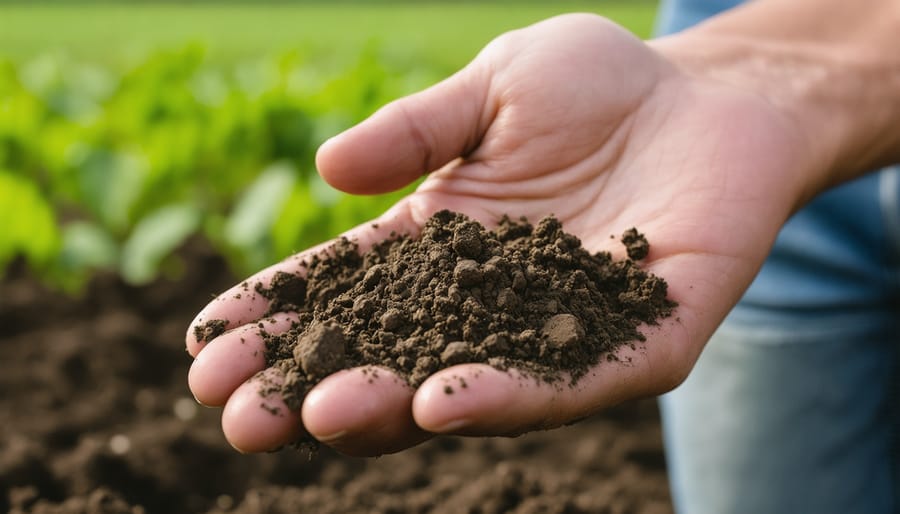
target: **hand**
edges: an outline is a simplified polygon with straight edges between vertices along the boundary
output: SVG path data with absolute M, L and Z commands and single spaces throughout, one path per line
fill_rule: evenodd
M 346 454 L 371 455 L 400 450 L 435 434 L 506 435 L 564 424 L 630 398 L 666 392 L 684 379 L 711 333 L 750 283 L 784 221 L 805 193 L 801 171 L 808 167 L 809 157 L 797 124 L 761 97 L 739 88 L 685 73 L 666 57 L 667 43 L 644 43 L 610 22 L 591 15 L 567 15 L 504 35 L 488 45 L 468 67 L 424 92 L 390 103 L 359 125 L 323 144 L 316 161 L 326 181 L 351 193 L 372 194 L 397 189 L 432 171 L 420 187 L 381 217 L 347 233 L 364 247 L 393 231 L 416 233 L 430 214 L 444 208 L 460 211 L 491 225 L 504 213 L 535 220 L 551 212 L 592 251 L 619 250 L 609 236 L 636 225 L 652 242 L 646 268 L 668 280 L 670 296 L 680 304 L 674 316 L 658 326 L 643 328 L 647 343 L 621 352 L 632 360 L 602 363 L 570 390 L 523 380 L 483 365 L 461 365 L 434 375 L 414 391 L 400 381 L 380 380 L 374 388 L 360 370 L 345 370 L 328 377 L 310 392 L 300 412 L 289 412 L 277 398 L 260 398 L 260 372 L 265 365 L 256 321 L 268 307 L 265 299 L 235 287 L 204 308 L 193 324 L 224 318 L 230 331 L 203 345 L 195 339 L 192 326 L 187 335 L 187 350 L 196 357 L 188 380 L 197 399 L 207 405 L 224 406 L 223 427 L 227 439 L 241 451 L 265 451 L 295 439 L 304 430 Z M 297 272 L 299 259 L 291 258 L 250 277 L 249 284 L 267 283 L 277 270 Z M 449 396 L 441 392 L 448 374 L 467 376 L 468 392 Z M 293 315 L 281 312 L 265 323 L 269 332 L 287 327 Z M 265 370 L 266 380 L 280 380 L 276 369 Z M 261 403 L 279 407 L 277 416 L 260 407 Z

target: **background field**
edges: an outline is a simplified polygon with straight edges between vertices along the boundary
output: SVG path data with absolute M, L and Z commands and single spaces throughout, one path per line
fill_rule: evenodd
M 644 0 L 584 2 L 492 2 L 470 3 L 446 2 L 394 3 L 384 2 L 348 3 L 201 4 L 81 4 L 77 3 L 0 5 L 0 54 L 19 60 L 51 51 L 60 51 L 77 58 L 103 62 L 138 56 L 161 46 L 180 45 L 189 41 L 203 41 L 212 49 L 211 55 L 215 60 L 231 61 L 289 48 L 310 47 L 316 52 L 347 55 L 357 52 L 368 43 L 377 42 L 393 53 L 415 57 L 424 66 L 457 67 L 469 60 L 483 45 L 499 34 L 560 13 L 578 11 L 601 13 L 643 36 L 650 34 L 656 2 Z
M 242 275 L 329 237 L 382 211 L 398 197 L 355 198 L 333 191 L 318 178 L 312 165 L 316 147 L 326 138 L 360 120 L 390 100 L 428 86 L 466 63 L 495 35 L 563 12 L 588 11 L 606 15 L 644 37 L 651 33 L 656 3 L 643 0 L 590 2 L 430 2 L 246 3 L 52 2 L 34 3 L 0 2 L 0 222 L 7 229 L 0 234 L 0 271 L 22 256 L 47 282 L 75 291 L 97 270 L 113 270 L 132 283 L 146 283 L 161 274 L 179 276 L 178 248 L 191 238 L 203 238 L 225 255 L 236 272 Z

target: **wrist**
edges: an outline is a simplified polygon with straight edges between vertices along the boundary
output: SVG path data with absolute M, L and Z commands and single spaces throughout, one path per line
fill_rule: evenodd
M 705 80 L 713 80 L 760 96 L 788 120 L 808 146 L 804 174 L 804 189 L 801 202 L 830 187 L 882 166 L 900 161 L 900 59 L 881 49 L 870 51 L 863 45 L 839 45 L 811 40 L 728 33 L 713 22 L 677 35 L 650 42 L 653 46 L 686 74 Z

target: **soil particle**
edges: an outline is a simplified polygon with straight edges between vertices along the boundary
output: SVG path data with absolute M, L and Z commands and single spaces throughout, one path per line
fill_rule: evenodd
M 214 339 L 225 332 L 227 327 L 227 321 L 220 319 L 213 319 L 195 327 L 194 332 L 194 336 L 198 343 L 205 343 Z
M 633 260 L 615 261 L 608 252 L 590 253 L 583 248 L 578 237 L 565 233 L 559 221 L 549 216 L 536 224 L 504 218 L 493 232 L 461 214 L 441 210 L 427 221 L 418 239 L 398 235 L 378 243 L 361 255 L 355 243 L 345 239 L 336 243 L 325 256 L 312 258 L 307 264 L 306 277 L 277 275 L 270 285 L 256 288 L 272 301 L 269 312 L 288 306 L 300 316 L 289 336 L 265 333 L 267 363 L 288 372 L 300 368 L 305 379 L 286 382 L 282 394 L 301 399 L 311 384 L 341 367 L 376 365 L 391 368 L 415 387 L 439 369 L 464 362 L 483 362 L 502 369 L 513 367 L 552 383 L 567 377 L 573 383 L 622 345 L 644 340 L 637 327 L 669 316 L 676 304 L 666 298 L 666 281 L 639 268 Z M 646 251 L 646 239 L 635 231 L 628 231 L 629 252 L 638 247 Z M 332 342 L 311 344 L 310 350 L 294 348 L 324 337 L 324 327 L 330 327 Z M 306 362 L 306 354 L 314 355 L 315 366 Z
M 497 294 L 496 303 L 497 307 L 505 311 L 511 312 L 515 312 L 521 305 L 519 297 L 516 294 L 511 288 L 504 288 Z
M 456 341 L 448 344 L 441 354 L 441 362 L 448 366 L 469 362 L 472 357 L 469 344 L 462 341 Z
M 571 314 L 558 314 L 549 318 L 542 328 L 542 333 L 547 339 L 550 344 L 559 348 L 564 349 L 577 344 L 585 338 L 585 333 L 577 317 Z
M 272 312 L 293 310 L 303 303 L 306 293 L 306 280 L 299 276 L 294 274 L 278 271 L 274 275 L 269 288 L 262 288 L 261 284 L 257 284 L 256 290 L 261 294 L 270 300 Z
M 481 342 L 481 348 L 486 352 L 495 355 L 501 355 L 507 353 L 509 350 L 509 336 L 505 333 L 496 333 L 494 334 L 490 334 Z
M 452 245 L 453 249 L 458 255 L 464 259 L 477 259 L 482 255 L 483 244 L 484 228 L 476 222 L 470 221 L 465 221 L 456 224 L 453 233 Z
M 453 274 L 454 278 L 459 286 L 466 288 L 473 287 L 481 284 L 482 280 L 482 273 L 477 262 L 470 259 L 464 259 L 457 262 Z
M 365 297 L 359 297 L 354 301 L 353 308 L 353 312 L 356 317 L 362 320 L 364 320 L 371 316 L 376 307 L 372 299 Z
M 644 259 L 649 253 L 649 244 L 645 236 L 637 231 L 634 227 L 630 229 L 626 230 L 622 237 L 621 241 L 626 247 L 628 257 L 633 260 L 638 261 Z
M 381 325 L 384 330 L 390 332 L 396 330 L 402 326 L 404 322 L 403 315 L 398 309 L 391 308 L 384 312 L 384 313 L 380 318 Z
M 295 359 L 306 374 L 313 377 L 322 378 L 343 368 L 345 359 L 345 338 L 342 331 L 339 327 L 333 325 L 313 324 L 299 337 L 293 351 Z
M 384 266 L 377 264 L 369 268 L 364 275 L 362 283 L 363 289 L 367 290 L 371 290 L 375 288 L 381 280 L 383 274 Z

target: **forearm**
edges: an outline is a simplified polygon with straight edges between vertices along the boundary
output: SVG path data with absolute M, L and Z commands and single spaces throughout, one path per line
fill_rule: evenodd
M 693 29 L 652 43 L 684 70 L 750 89 L 764 97 L 798 125 L 809 145 L 811 159 L 805 197 L 883 165 L 900 162 L 900 3 L 896 0 L 862 0 L 855 2 L 840 0 L 757 0 L 712 19 Z

